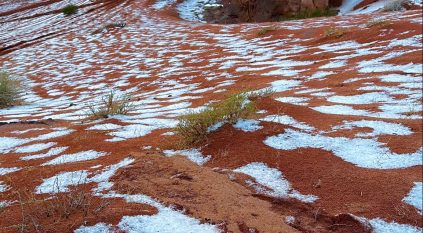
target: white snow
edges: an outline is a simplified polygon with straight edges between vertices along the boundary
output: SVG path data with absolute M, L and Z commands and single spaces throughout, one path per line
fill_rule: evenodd
M 49 157 L 60 154 L 61 153 L 65 151 L 65 150 L 69 148 L 67 146 L 63 147 L 57 147 L 51 148 L 48 152 L 40 154 L 24 156 L 19 159 L 23 160 L 28 160 L 44 158 Z
M 102 152 L 98 152 L 93 150 L 89 150 L 87 151 L 83 151 L 71 154 L 65 154 L 61 155 L 54 159 L 42 164 L 43 166 L 48 165 L 55 165 L 67 163 L 77 162 L 90 160 L 98 158 L 106 155 L 108 153 Z
M 181 18 L 190 21 L 199 21 L 203 22 L 204 12 L 204 8 L 208 5 L 212 5 L 217 3 L 217 1 L 215 0 L 184 0 L 183 2 L 177 5 L 177 9 L 179 14 Z
M 265 189 L 251 181 L 248 182 L 248 184 L 255 188 L 257 192 L 273 197 L 282 198 L 286 198 L 288 197 L 297 199 L 304 202 L 313 202 L 319 198 L 313 195 L 302 195 L 297 191 L 292 189 L 291 185 L 287 179 L 283 176 L 282 172 L 275 168 L 269 168 L 266 164 L 259 162 L 255 162 L 233 170 L 236 172 L 243 173 L 248 175 L 254 178 L 257 183 L 271 190 Z
M 300 132 L 290 129 L 286 129 L 285 133 L 269 137 L 265 139 L 264 143 L 269 146 L 277 149 L 286 150 L 292 150 L 300 148 L 319 148 L 324 150 L 331 151 L 334 155 L 339 157 L 348 162 L 360 167 L 378 169 L 390 169 L 411 167 L 423 164 L 422 157 L 423 147 L 414 153 L 404 154 L 399 154 L 391 152 L 385 144 L 372 139 L 353 138 L 353 139 L 342 137 L 331 137 L 315 134 Z
M 4 168 L 0 167 L 0 176 L 8 174 L 14 172 L 21 170 L 21 168 L 16 167 Z
M 128 233 L 195 233 L 199 232 L 206 233 L 219 233 L 220 231 L 216 226 L 206 223 L 202 223 L 198 220 L 173 209 L 165 206 L 148 196 L 140 194 L 132 195 L 112 193 L 101 195 L 105 198 L 123 198 L 128 202 L 147 204 L 152 206 L 158 209 L 158 213 L 151 216 L 146 215 L 130 216 L 124 216 L 118 224 L 117 227 L 121 230 Z
M 54 142 L 49 142 L 47 143 L 42 143 L 32 144 L 27 146 L 19 147 L 14 151 L 17 153 L 29 153 L 41 151 L 49 148 L 57 144 Z
M 354 8 L 356 6 L 364 0 L 343 0 L 341 7 L 339 9 L 339 15 L 343 15 L 347 13 L 352 11 Z
M 359 14 L 367 14 L 375 12 L 384 8 L 385 4 L 390 1 L 393 1 L 391 0 L 379 0 L 375 2 L 374 2 L 363 7 L 359 9 L 348 12 L 347 14 L 352 14 L 350 15 Z
M 154 9 L 159 10 L 164 8 L 175 3 L 177 1 L 175 0 L 157 0 L 152 6 Z
M 328 63 L 324 65 L 319 67 L 319 68 L 324 69 L 329 69 L 338 68 L 342 67 L 346 65 L 346 61 L 344 60 L 334 60 L 336 61 L 331 61 Z
M 7 191 L 9 188 L 8 186 L 3 183 L 3 181 L 0 181 L 0 193 L 3 192 Z
M 217 122 L 217 123 L 211 126 L 209 126 L 207 131 L 209 132 L 207 133 L 213 132 L 217 130 L 225 124 L 225 122 L 221 121 L 222 122 Z
M 112 228 L 112 224 L 98 223 L 92 226 L 82 226 L 75 230 L 74 233 L 111 233 L 115 232 Z
M 372 93 L 367 93 L 358 95 L 346 96 L 332 96 L 328 98 L 327 97 L 327 101 L 336 103 L 347 104 L 368 104 L 384 102 L 390 102 L 394 100 L 388 95 L 382 92 L 370 92 Z
M 256 120 L 248 119 L 239 119 L 233 126 L 233 127 L 241 130 L 245 132 L 251 132 L 256 131 L 263 128 L 264 127 L 260 126 L 260 122 Z
M 94 125 L 88 128 L 88 130 L 114 130 L 119 128 L 123 126 L 121 126 L 116 124 L 109 123 L 105 123 L 107 124 L 100 124 Z
M 383 110 L 380 112 L 371 112 L 366 110 L 358 109 L 354 109 L 353 107 L 345 105 L 328 105 L 324 106 L 312 107 L 316 111 L 328 114 L 344 115 L 367 116 L 367 117 L 380 118 L 403 119 L 403 118 L 416 119 L 421 119 L 421 116 L 417 115 L 412 115 L 406 116 L 401 113 L 407 113 L 412 111 L 414 105 L 410 105 L 388 104 L 383 104 L 379 106 L 379 110 Z M 421 106 L 416 105 L 417 110 Z
M 295 221 L 295 217 L 293 216 L 286 216 L 285 219 L 285 223 L 289 224 L 293 224 Z
M 288 103 L 296 105 L 300 105 L 303 106 L 307 105 L 307 101 L 310 99 L 306 97 L 296 97 L 291 96 L 287 97 L 278 97 L 274 99 L 280 102 L 287 103 Z
M 365 127 L 372 128 L 374 132 L 368 133 L 357 133 L 356 136 L 359 137 L 373 137 L 381 135 L 411 135 L 413 132 L 407 127 L 400 124 L 387 122 L 383 121 L 378 121 L 362 120 L 360 121 L 356 121 L 346 122 L 345 121 L 343 125 L 333 127 L 332 129 L 351 129 L 355 127 Z
M 291 117 L 287 115 L 269 115 L 265 117 L 260 119 L 261 121 L 265 121 L 278 123 L 287 125 L 300 129 L 307 131 L 314 131 L 315 129 L 314 127 L 302 122 L 300 122 Z
M 216 233 L 221 232 L 214 226 L 206 223 L 202 224 L 199 220 L 189 217 L 177 211 L 173 210 L 169 208 L 161 208 L 159 213 L 150 216 L 146 215 L 130 216 L 124 216 L 118 225 L 119 229 L 120 229 L 128 233 L 195 233 Z
M 69 190 L 68 186 L 74 186 L 86 183 L 87 182 L 88 172 L 85 170 L 81 170 L 79 171 L 67 172 L 63 172 L 58 174 L 54 176 L 43 180 L 43 183 L 37 187 L 36 188 L 35 192 L 38 194 L 49 193 L 53 193 L 68 192 Z
M 290 90 L 295 87 L 299 86 L 301 83 L 301 81 L 295 80 L 279 80 L 271 82 L 271 90 L 275 92 L 283 92 L 289 90 Z
M 34 131 L 45 130 L 45 128 L 30 128 L 32 129 L 22 130 L 17 130 L 10 133 L 21 135 L 22 134 L 23 134 Z
M 199 149 L 187 149 L 185 150 L 176 150 L 178 151 L 172 150 L 165 150 L 163 151 L 167 157 L 169 157 L 177 155 L 185 156 L 188 159 L 197 164 L 201 166 L 202 165 L 209 161 L 211 158 L 211 156 L 210 155 L 206 156 L 203 155 Z
M 133 138 L 142 137 L 152 132 L 153 131 L 158 129 L 171 128 L 175 127 L 178 123 L 178 121 L 173 119 L 146 118 L 148 119 L 128 120 L 126 119 L 122 122 L 133 123 L 133 124 L 124 126 L 117 128 L 118 129 L 107 134 L 115 137 L 114 138 L 105 140 L 108 141 L 121 141 Z
M 372 219 L 370 220 L 363 217 L 359 217 L 352 215 L 352 216 L 358 220 L 363 224 L 366 226 L 371 226 L 373 230 L 373 233 L 421 233 L 423 229 L 413 226 L 405 224 L 399 224 L 395 222 L 387 222 L 382 219 L 378 218 Z
M 415 182 L 414 185 L 410 191 L 407 195 L 403 200 L 404 202 L 413 206 L 418 210 L 420 214 L 422 214 L 423 208 L 423 201 L 422 192 L 423 194 L 422 182 Z
M 103 171 L 97 174 L 90 178 L 89 179 L 90 182 L 94 182 L 98 183 L 98 187 L 94 190 L 97 192 L 103 191 L 111 187 L 112 185 L 109 181 L 109 180 L 116 172 L 119 169 L 127 166 L 135 161 L 133 158 L 126 158 L 116 164 L 110 165 L 103 169 Z
M 24 139 L 9 137 L 0 137 L 0 141 L 3 143 L 0 143 L 0 153 L 7 153 L 15 147 L 19 146 L 26 143 L 30 142 L 30 140 L 28 139 Z

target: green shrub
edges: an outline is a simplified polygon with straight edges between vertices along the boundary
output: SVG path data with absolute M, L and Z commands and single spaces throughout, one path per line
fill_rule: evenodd
M 309 10 L 311 9 L 303 10 L 301 11 L 288 16 L 282 16 L 281 20 L 283 21 L 286 20 L 294 20 L 310 18 L 322 17 L 326 17 L 333 16 L 337 15 L 337 11 L 329 8 L 324 8 L 326 9 L 319 9 Z
M 2 108 L 12 106 L 20 103 L 19 96 L 20 91 L 21 93 L 21 82 L 18 80 L 12 77 L 8 73 L 4 71 L 0 71 L 0 108 Z
M 90 111 L 89 115 L 90 115 L 89 119 L 94 119 L 107 118 L 111 115 L 125 115 L 130 111 L 132 106 L 130 102 L 130 98 L 127 95 L 117 96 L 112 90 L 108 95 L 103 97 L 99 104 L 96 105 L 98 106 L 92 106 L 94 105 L 89 106 Z
M 67 16 L 74 14 L 76 14 L 78 11 L 79 6 L 78 8 L 78 6 L 73 4 L 68 4 L 70 5 L 66 5 L 62 10 L 62 13 L 66 15 Z
M 209 132 L 209 127 L 221 122 L 233 124 L 237 122 L 241 118 L 247 118 L 256 112 L 255 104 L 249 100 L 250 95 L 245 92 L 232 95 L 220 102 L 214 103 L 208 106 L 204 110 L 197 112 L 191 112 L 178 118 L 179 122 L 175 130 L 177 134 L 181 137 L 183 146 L 193 146 L 202 142 L 206 139 Z

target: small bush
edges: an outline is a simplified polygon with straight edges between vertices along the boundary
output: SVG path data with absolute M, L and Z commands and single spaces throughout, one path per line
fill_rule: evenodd
M 375 18 L 377 19 L 372 19 L 367 22 L 366 27 L 370 28 L 373 27 L 384 28 L 392 24 L 392 23 L 393 22 L 382 19 L 379 19 Z
M 325 8 L 325 9 L 303 10 L 289 16 L 283 16 L 281 19 L 282 21 L 287 20 L 294 20 L 310 18 L 323 17 L 328 17 L 337 15 L 337 11 L 329 8 Z
M 68 4 L 70 5 L 66 5 L 62 10 L 62 13 L 67 16 L 72 15 L 77 13 L 79 8 L 78 6 L 73 4 Z
M 20 104 L 19 95 L 21 91 L 21 82 L 18 80 L 10 76 L 7 72 L 3 71 L 0 71 L 0 108 L 2 108 Z
M 405 0 L 392 0 L 388 2 L 384 5 L 383 11 L 387 12 L 392 11 L 400 11 L 404 9 L 403 4 L 404 6 Z
M 132 106 L 131 107 L 130 99 L 128 96 L 124 95 L 120 96 L 116 96 L 115 92 L 111 91 L 108 95 L 103 97 L 98 106 L 92 106 L 94 105 L 89 106 L 90 112 L 89 114 L 91 119 L 94 119 L 107 118 L 111 115 L 126 115 L 130 110 Z
M 334 27 L 330 28 L 329 28 L 325 30 L 324 35 L 324 36 L 328 38 L 329 37 L 333 37 L 337 38 L 341 37 L 346 33 L 342 30 Z
M 176 128 L 176 132 L 183 140 L 183 146 L 192 146 L 201 143 L 206 139 L 209 132 L 209 127 L 210 127 L 220 122 L 224 122 L 232 124 L 241 118 L 246 118 L 255 113 L 256 109 L 254 103 L 249 100 L 250 95 L 245 92 L 232 95 L 220 102 L 214 103 L 210 105 L 200 112 L 191 112 L 179 118 L 179 123 Z
M 257 32 L 257 36 L 262 36 L 268 33 L 276 30 L 276 27 L 265 27 L 261 29 Z

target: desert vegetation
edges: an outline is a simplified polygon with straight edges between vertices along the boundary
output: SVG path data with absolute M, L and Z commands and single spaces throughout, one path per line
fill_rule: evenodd
M 400 11 L 404 9 L 403 5 L 404 5 L 406 1 L 404 0 L 391 0 L 384 4 L 383 11 L 389 12 L 390 11 Z
M 226 123 L 233 124 L 242 118 L 248 118 L 254 115 L 256 111 L 255 103 L 260 98 L 271 94 L 272 90 L 267 90 L 256 92 L 240 92 L 231 95 L 222 101 L 211 104 L 202 110 L 195 112 L 191 112 L 183 116 L 179 117 L 179 123 L 176 128 L 176 134 L 182 138 L 182 146 L 191 146 L 199 144 L 205 141 L 213 126 Z
M 324 37 L 329 38 L 337 38 L 342 37 L 345 33 L 346 32 L 341 29 L 334 27 L 333 27 L 326 29 L 324 32 Z
M 257 32 L 257 36 L 263 36 L 269 33 L 270 32 L 277 30 L 277 28 L 272 26 L 270 27 L 264 27 L 262 28 Z
M 55 232 L 57 227 L 65 224 L 69 224 L 69 219 L 72 218 L 72 224 L 76 226 L 83 225 L 87 219 L 97 214 L 108 206 L 109 202 L 105 201 L 101 202 L 94 202 L 91 194 L 78 186 L 73 186 L 66 192 L 56 194 L 48 198 L 39 195 L 35 195 L 31 190 L 21 190 L 13 192 L 13 194 L 17 201 L 16 205 L 19 205 L 21 219 L 19 223 L 13 227 L 20 233 L 29 232 Z
M 372 19 L 367 22 L 366 27 L 371 28 L 373 27 L 384 28 L 392 24 L 392 22 L 388 20 L 379 18 L 374 18 L 376 19 Z
M 77 5 L 71 4 L 66 5 L 62 10 L 62 13 L 67 16 L 72 15 L 77 13 L 79 8 Z
M 104 96 L 99 103 L 93 104 L 89 106 L 89 118 L 93 120 L 104 118 L 108 118 L 111 115 L 125 115 L 130 111 L 132 104 L 131 106 L 130 98 L 126 95 L 118 95 L 113 91 L 111 91 L 108 95 Z
M 19 98 L 19 94 L 22 90 L 21 83 L 20 81 L 9 74 L 8 72 L 4 71 L 0 71 L 0 108 L 3 108 L 19 104 L 20 102 Z
M 324 17 L 328 17 L 337 15 L 337 11 L 329 8 L 324 8 L 326 9 L 316 9 L 312 10 L 306 9 L 308 10 L 302 10 L 296 13 L 294 13 L 288 16 L 282 16 L 281 19 L 282 21 L 289 20 L 294 20 L 310 18 Z

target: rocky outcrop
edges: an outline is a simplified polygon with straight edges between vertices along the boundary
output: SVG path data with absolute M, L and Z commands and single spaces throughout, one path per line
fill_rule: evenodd
M 204 17 L 206 21 L 214 23 L 228 23 L 251 22 L 276 21 L 282 16 L 297 13 L 301 11 L 309 10 L 324 9 L 329 7 L 331 1 L 335 4 L 342 0 L 300 0 L 222 0 L 221 5 L 216 5 L 205 8 L 205 12 Z

